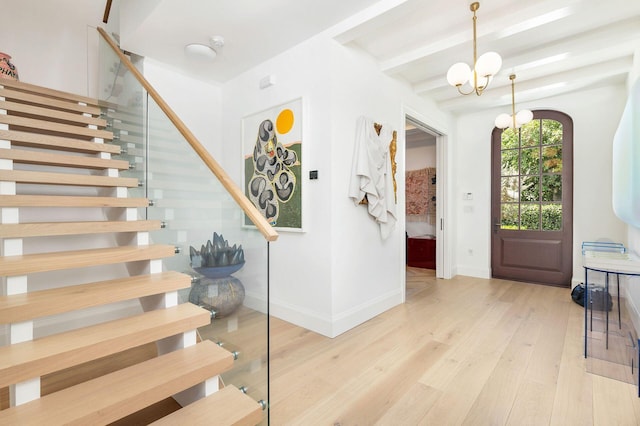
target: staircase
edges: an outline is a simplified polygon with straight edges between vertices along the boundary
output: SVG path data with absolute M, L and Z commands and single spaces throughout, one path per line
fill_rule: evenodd
M 209 324 L 211 313 L 190 303 L 178 304 L 177 291 L 191 286 L 191 276 L 163 269 L 163 260 L 175 255 L 175 247 L 150 243 L 149 232 L 163 227 L 159 220 L 138 220 L 138 209 L 150 207 L 147 198 L 129 198 L 127 189 L 139 186 L 138 179 L 121 177 L 118 172 L 129 168 L 129 162 L 111 158 L 120 154 L 120 147 L 110 143 L 112 136 L 100 114 L 101 108 L 95 100 L 0 78 L 0 274 L 3 278 L 0 307 L 0 388 L 10 387 L 11 406 L 0 411 L 0 424 L 109 424 L 174 395 L 179 402 L 197 394 L 196 401 L 159 420 L 156 424 L 177 424 L 256 425 L 264 419 L 260 405 L 233 386 L 220 387 L 219 374 L 233 368 L 233 354 L 208 340 L 196 342 L 196 328 Z M 156 341 L 159 356 L 43 396 L 40 377 L 151 343 Z M 109 313 L 122 304 L 128 314 L 96 323 L 92 312 Z

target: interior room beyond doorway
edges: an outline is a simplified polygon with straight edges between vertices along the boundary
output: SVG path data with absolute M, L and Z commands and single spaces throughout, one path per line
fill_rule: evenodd
M 407 266 L 436 270 L 437 201 L 437 135 L 419 123 L 407 117 L 405 131 L 405 195 L 406 205 L 405 214 L 406 252 Z

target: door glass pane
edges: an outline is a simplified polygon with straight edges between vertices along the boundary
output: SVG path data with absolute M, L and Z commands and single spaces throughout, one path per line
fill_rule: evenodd
M 505 150 L 501 152 L 502 160 L 502 170 L 501 172 L 502 176 L 509 176 L 518 175 L 518 171 L 519 167 L 518 165 L 519 157 L 519 150 L 515 149 L 511 149 L 509 150 Z
M 525 230 L 540 230 L 540 204 L 529 204 L 521 203 L 521 220 L 520 229 Z
M 535 175 L 536 176 L 523 176 L 521 180 L 521 201 L 525 202 L 528 201 L 539 201 L 540 195 L 540 181 L 539 176 Z
M 556 203 L 552 204 L 546 204 L 542 206 L 542 229 L 546 231 L 556 231 L 562 229 L 562 204 Z
M 501 202 L 519 202 L 519 177 L 502 177 L 501 180 Z
M 562 144 L 563 129 L 561 123 L 557 121 L 548 119 L 541 120 L 543 124 L 542 131 L 542 145 L 549 145 Z
M 540 156 L 540 151 L 538 147 L 534 148 L 530 148 L 522 149 L 521 160 L 521 169 L 520 174 L 525 175 L 539 174 Z
M 533 120 L 521 127 L 521 147 L 530 146 L 536 146 L 540 145 L 540 120 Z
M 542 178 L 542 201 L 562 201 L 562 175 L 544 175 Z
M 563 130 L 560 122 L 553 120 L 534 120 L 518 129 L 505 129 L 501 134 L 501 229 L 558 231 L 562 228 L 562 179 L 563 163 L 562 148 Z
M 554 173 L 562 173 L 562 147 L 559 145 L 555 145 L 553 146 L 546 146 L 542 148 L 542 172 L 545 173 L 549 172 Z
M 505 229 L 518 230 L 518 204 L 501 204 L 501 229 Z
M 554 120 L 534 120 L 518 129 L 506 129 L 502 131 L 500 158 L 500 228 L 507 230 L 538 231 L 562 231 L 562 178 L 563 166 L 562 145 L 563 133 L 562 124 Z
M 503 130 L 501 138 L 501 149 L 517 148 L 519 147 L 518 140 L 518 131 L 510 128 L 508 128 Z

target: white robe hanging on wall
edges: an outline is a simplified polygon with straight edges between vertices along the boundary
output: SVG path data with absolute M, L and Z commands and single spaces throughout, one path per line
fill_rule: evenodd
M 349 189 L 349 196 L 357 206 L 366 195 L 368 212 L 380 226 L 382 239 L 386 239 L 394 228 L 396 221 L 396 207 L 389 145 L 393 138 L 393 132 L 388 126 L 382 125 L 379 136 L 374 126 L 374 122 L 364 117 L 359 117 L 357 121 L 354 154 Z

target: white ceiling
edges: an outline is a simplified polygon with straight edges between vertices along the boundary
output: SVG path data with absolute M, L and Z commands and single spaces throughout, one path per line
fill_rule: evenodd
M 503 67 L 482 97 L 462 96 L 446 82 L 446 69 L 455 62 L 472 63 L 472 14 L 469 0 L 242 0 L 224 1 L 202 0 L 120 0 L 121 45 L 124 49 L 170 63 L 186 72 L 211 81 L 222 82 L 325 30 L 345 46 L 365 50 L 377 60 L 382 71 L 391 76 L 408 82 L 417 94 L 435 100 L 442 109 L 457 113 L 511 104 L 510 73 L 516 73 L 516 102 L 544 103 L 543 98 L 591 87 L 624 83 L 633 63 L 634 51 L 640 56 L 640 0 L 483 0 L 477 13 L 478 55 L 488 51 L 497 51 L 503 58 Z M 183 49 L 186 44 L 196 42 L 206 43 L 212 35 L 222 35 L 227 42 L 214 62 L 209 63 L 187 59 Z

